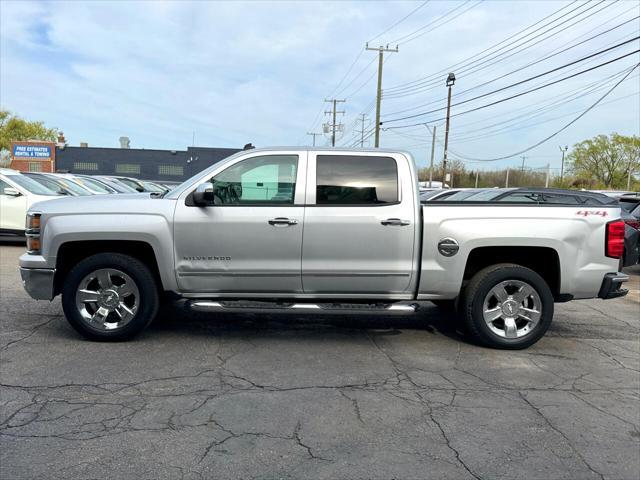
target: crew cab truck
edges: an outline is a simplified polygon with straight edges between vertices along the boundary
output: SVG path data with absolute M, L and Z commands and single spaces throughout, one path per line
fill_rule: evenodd
M 28 252 L 20 257 L 20 270 L 25 288 L 32 298 L 50 300 L 60 293 L 65 316 L 78 333 L 95 340 L 123 340 L 138 334 L 154 319 L 162 295 L 171 292 L 187 300 L 189 307 L 201 311 L 266 311 L 413 314 L 428 300 L 446 308 L 455 305 L 467 333 L 475 341 L 487 346 L 513 349 L 524 348 L 536 342 L 550 326 L 555 302 L 598 297 L 606 299 L 627 294 L 621 286 L 628 278 L 617 270 L 625 232 L 618 205 L 586 200 L 582 203 L 542 205 L 529 202 L 461 204 L 442 202 L 420 205 L 415 164 L 410 155 L 399 151 L 275 148 L 242 151 L 208 168 L 166 194 L 106 195 L 38 203 L 27 214 Z

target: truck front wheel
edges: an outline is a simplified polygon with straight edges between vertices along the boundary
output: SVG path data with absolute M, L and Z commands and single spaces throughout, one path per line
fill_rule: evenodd
M 465 329 L 472 339 L 478 343 L 490 347 L 508 349 L 521 349 L 526 348 L 538 341 L 546 332 L 552 320 L 554 308 L 554 300 L 550 288 L 542 277 L 532 270 L 515 264 L 498 264 L 482 269 L 474 275 L 464 290 L 460 304 L 460 312 Z
M 157 312 L 159 301 L 158 289 L 153 275 L 145 264 L 135 258 L 117 253 L 101 253 L 83 259 L 69 272 L 62 290 L 62 305 L 66 318 L 75 330 L 88 339 L 104 341 L 117 341 L 129 339 L 141 332 L 153 319 Z

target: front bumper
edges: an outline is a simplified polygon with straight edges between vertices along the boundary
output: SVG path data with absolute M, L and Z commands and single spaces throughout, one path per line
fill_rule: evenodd
M 599 298 L 606 299 L 610 299 L 624 296 L 628 293 L 628 289 L 621 288 L 621 284 L 629 280 L 628 275 L 620 272 L 615 273 L 607 273 L 604 277 L 598 296 Z
M 23 286 L 29 295 L 33 298 L 39 300 L 52 300 L 54 296 L 54 281 L 55 269 L 26 268 L 20 267 L 20 272 L 22 279 Z

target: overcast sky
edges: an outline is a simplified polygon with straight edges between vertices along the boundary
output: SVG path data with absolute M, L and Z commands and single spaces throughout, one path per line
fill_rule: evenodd
M 194 139 L 197 146 L 228 147 L 311 144 L 309 133 L 322 131 L 324 99 L 332 95 L 343 99 L 345 133 L 338 143 L 350 145 L 359 137 L 357 115 L 365 112 L 374 119 L 376 52 L 362 50 L 365 43 L 399 45 L 399 52 L 388 54 L 384 67 L 381 147 L 408 148 L 420 166 L 426 165 L 431 139 L 424 125 L 391 130 L 386 128 L 424 122 L 436 124 L 440 143 L 444 139 L 443 110 L 424 115 L 418 114 L 446 107 L 446 71 L 456 71 L 453 104 L 490 92 L 585 57 L 640 35 L 640 2 L 633 0 L 580 2 L 556 1 L 521 2 L 464 0 L 459 1 L 375 2 L 98 2 L 0 2 L 0 105 L 16 114 L 61 129 L 72 146 L 86 140 L 90 146 L 117 147 L 119 136 L 129 136 L 133 148 L 185 149 Z M 524 150 L 562 128 L 595 102 L 640 61 L 637 53 L 521 97 L 452 118 L 450 143 L 451 157 L 494 159 Z M 552 140 L 524 154 L 526 165 L 560 167 L 560 145 L 570 145 L 600 133 L 640 134 L 639 76 L 637 68 L 595 108 Z M 454 114 L 481 106 L 602 64 L 640 48 L 635 41 L 515 87 L 452 108 Z M 489 163 L 466 161 L 470 169 L 522 164 L 521 157 Z M 546 17 L 543 21 L 510 40 L 502 42 Z M 436 159 L 442 158 L 442 145 L 436 145 Z M 513 72 L 554 53 L 550 58 Z M 326 136 L 317 141 L 326 145 Z

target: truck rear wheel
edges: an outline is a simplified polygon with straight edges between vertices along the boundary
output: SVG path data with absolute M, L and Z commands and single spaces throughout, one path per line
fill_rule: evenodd
M 154 278 L 148 267 L 134 257 L 116 253 L 101 253 L 86 258 L 78 263 L 68 274 L 62 290 L 62 305 L 66 318 L 75 330 L 88 339 L 103 341 L 117 341 L 130 339 L 142 331 L 153 319 L 157 312 L 159 301 L 158 289 Z
M 521 349 L 526 348 L 538 341 L 546 332 L 552 320 L 554 308 L 554 300 L 550 288 L 542 277 L 532 270 L 515 264 L 498 264 L 483 269 L 475 274 L 465 289 L 460 302 L 460 312 L 465 329 L 472 339 L 478 343 L 490 347 L 506 349 Z

